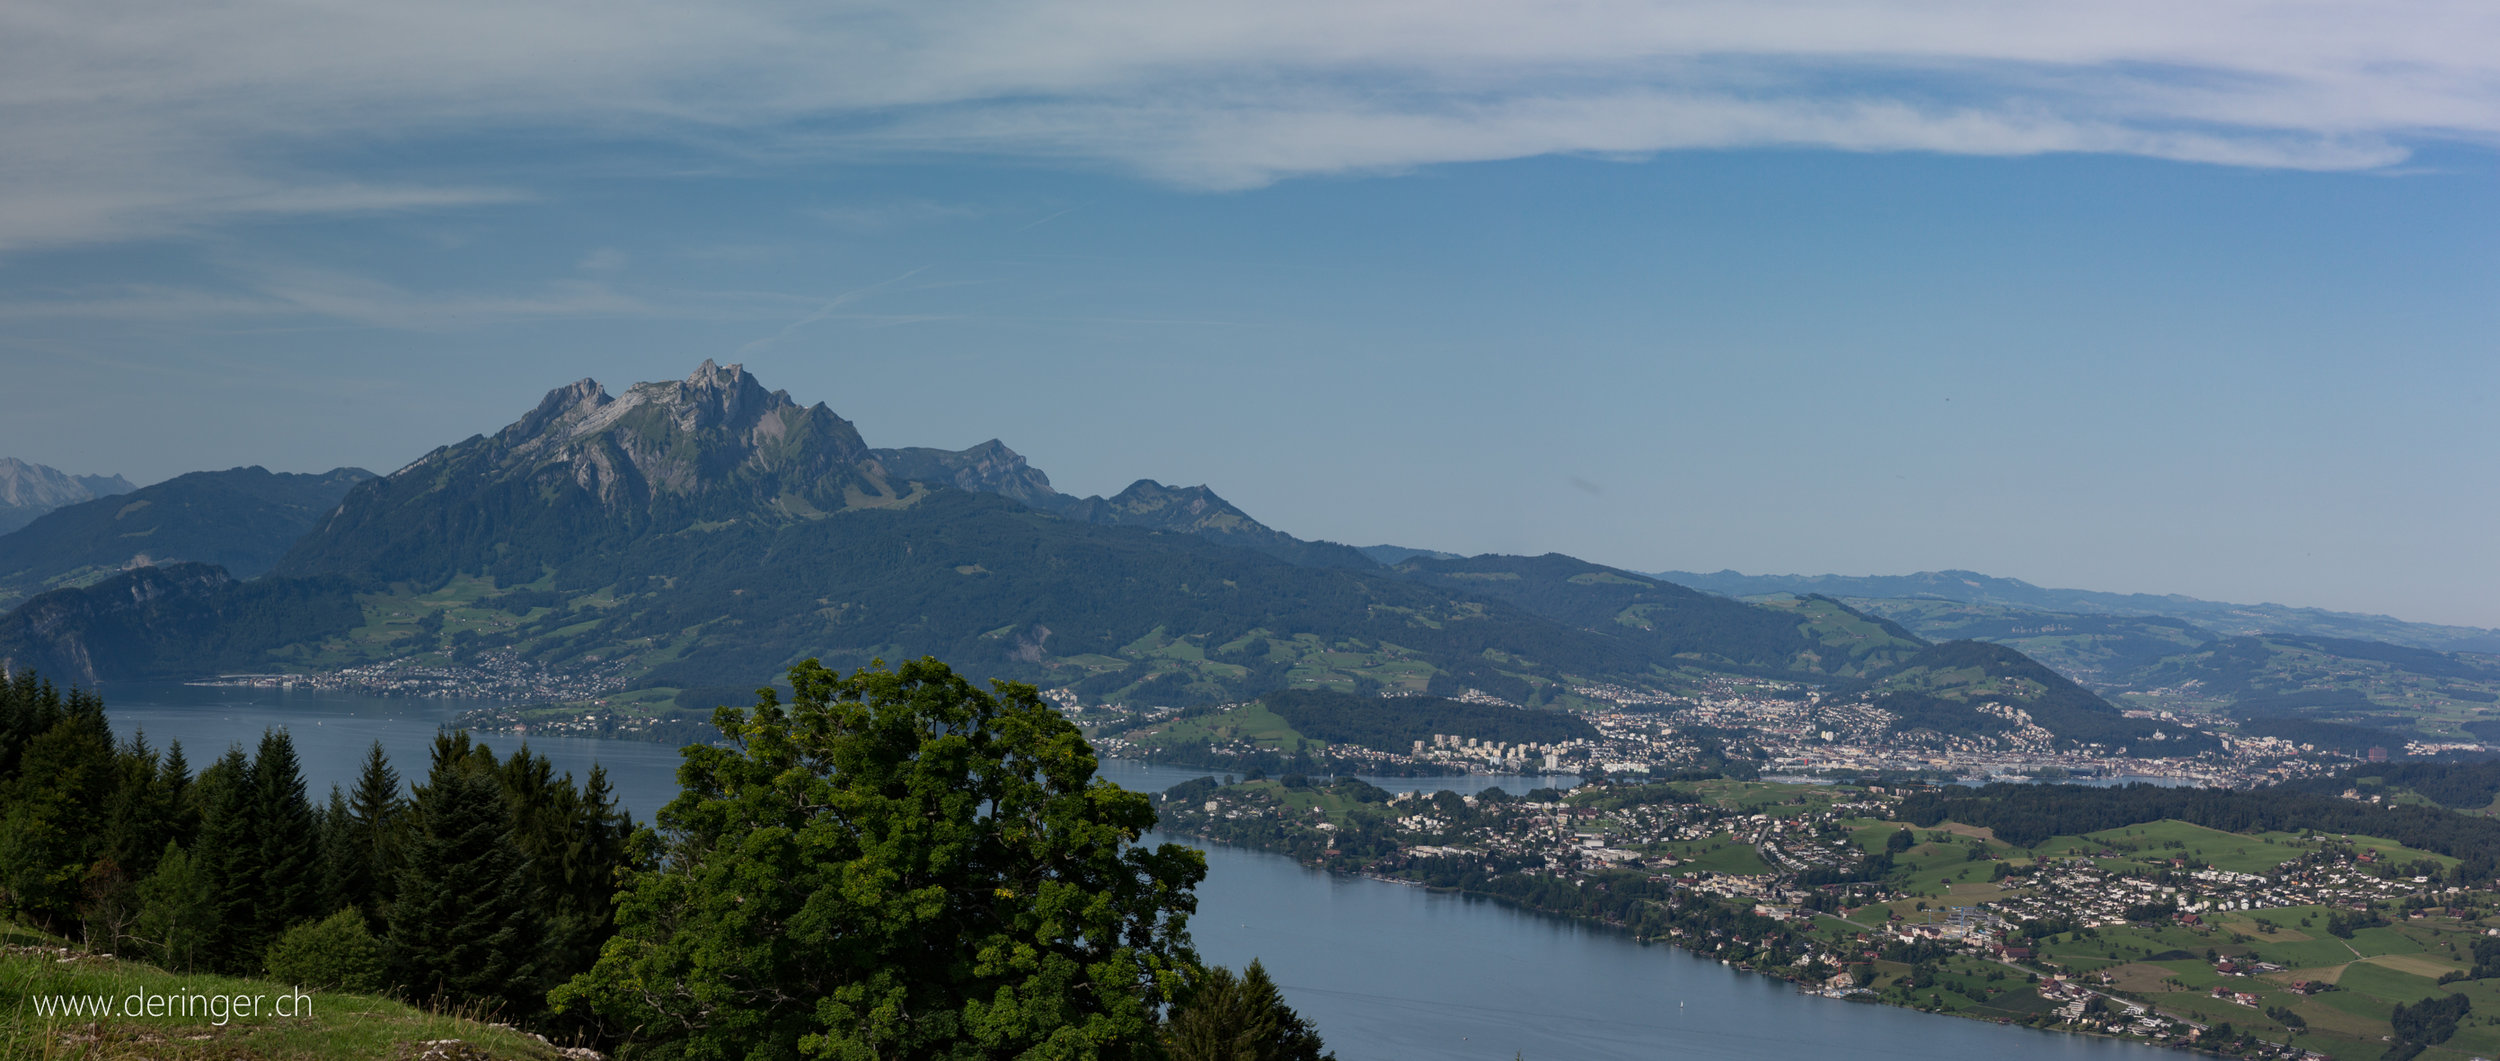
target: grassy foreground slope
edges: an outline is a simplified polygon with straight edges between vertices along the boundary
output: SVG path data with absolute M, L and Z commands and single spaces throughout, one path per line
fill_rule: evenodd
M 150 965 L 61 948 L 55 940 L 0 923 L 0 1061 L 28 1059 L 190 1059 L 308 1061 L 441 1058 L 445 1061 L 556 1061 L 567 1054 L 528 1034 L 377 997 L 305 989 L 306 999 L 284 1003 L 296 1016 L 269 1013 L 297 990 L 291 985 L 239 977 L 171 974 Z M 247 998 L 258 1012 L 246 1017 L 229 1002 L 223 1023 L 201 1011 L 191 1016 L 129 1017 L 118 1012 L 132 994 L 190 1000 L 195 1010 L 206 1010 L 209 998 Z M 62 1000 L 111 1000 L 114 1016 L 60 1013 Z

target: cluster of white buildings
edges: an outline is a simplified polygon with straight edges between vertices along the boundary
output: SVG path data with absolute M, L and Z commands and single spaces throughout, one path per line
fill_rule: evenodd
M 1433 734 L 1429 740 L 1413 741 L 1412 755 L 1416 760 L 1480 762 L 1489 768 L 1515 770 L 1534 768 L 1557 770 L 1566 755 L 1581 748 L 1584 742 L 1577 741 L 1553 743 L 1486 741 L 1454 734 Z

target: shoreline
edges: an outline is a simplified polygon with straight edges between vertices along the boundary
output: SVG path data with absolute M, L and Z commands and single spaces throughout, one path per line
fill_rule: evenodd
M 1158 826 L 1162 830 L 1195 843 L 1289 859 L 1302 868 L 1335 877 L 1350 877 L 1496 904 L 1542 918 L 1622 936 L 1645 948 L 1656 943 L 1705 962 L 1714 962 L 1733 972 L 1776 979 L 1789 983 L 1798 994 L 1858 1005 L 1875 1005 L 1917 1013 L 2112 1041 L 2210 1056 L 2257 1056 L 2253 1054 L 2234 1054 L 2189 1042 L 2171 1042 L 2058 1023 L 2045 1026 L 2025 1021 L 1902 1004 L 1869 989 L 1857 988 L 1836 994 L 1804 978 L 1758 968 L 1749 960 L 1717 958 L 1686 944 L 1675 935 L 1649 936 L 1617 921 L 1544 906 L 1509 895 L 1457 885 L 1438 885 L 1377 870 L 1346 870 L 1257 845 L 1219 840 L 1201 832 L 1173 826 Z M 2117 1001 L 2132 1002 L 2154 1013 L 2153 1004 L 2105 991 L 2093 991 Z M 2259 1039 L 2272 1052 L 2306 1049 Z M 1709 894 L 1678 889 L 1696 900 L 1715 901 Z M 2169 1017 L 2200 1030 L 2205 1027 L 2185 1018 Z M 2038 975 L 2038 971 L 2007 963 L 2008 968 Z M 1837 917 L 1821 911 L 1817 917 Z

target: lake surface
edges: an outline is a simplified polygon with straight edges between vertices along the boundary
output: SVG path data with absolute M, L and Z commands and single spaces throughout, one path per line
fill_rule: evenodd
M 1808 997 L 1779 980 L 1735 971 L 1675 949 L 1478 900 L 1312 870 L 1284 857 L 1218 846 L 1208 851 L 1209 873 L 1191 929 L 1204 958 L 1236 967 L 1258 957 L 1344 1061 L 1629 1061 L 1818 1058 L 1876 1061 L 2025 1055 L 2028 1061 L 2151 1059 L 2185 1056 L 2155 1048 Z M 196 770 L 236 743 L 253 746 L 267 727 L 287 728 L 318 800 L 332 784 L 351 785 L 367 746 L 379 739 L 404 778 L 421 778 L 437 727 L 470 704 L 315 692 L 120 685 L 103 690 L 117 734 L 143 730 L 157 748 L 179 739 Z M 577 776 L 598 762 L 639 820 L 675 794 L 676 749 L 652 743 L 536 737 L 528 745 Z M 1498 783 L 1513 793 L 1573 779 L 1475 777 L 1373 779 L 1384 788 L 1475 791 Z M 1155 791 L 1207 771 L 1113 760 L 1102 773 L 1127 787 Z M 482 735 L 501 752 L 522 743 L 516 735 Z

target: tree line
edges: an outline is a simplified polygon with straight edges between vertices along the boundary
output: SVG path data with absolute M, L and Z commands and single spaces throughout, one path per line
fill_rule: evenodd
M 334 787 L 322 802 L 310 798 L 293 743 L 285 730 L 267 730 L 250 753 L 238 744 L 195 773 L 179 742 L 157 751 L 139 733 L 116 742 L 100 698 L 22 674 L 0 684 L 0 913 L 96 949 L 137 956 L 176 971 L 264 975 L 305 986 L 367 991 L 529 1020 L 543 1012 L 546 991 L 590 966 L 613 929 L 613 897 L 633 827 L 598 767 L 579 782 L 524 747 L 502 757 L 460 731 L 437 736 L 421 783 L 406 785 L 377 742 L 351 792 Z
M 720 708 L 714 720 L 729 745 L 687 747 L 680 795 L 637 830 L 596 768 L 580 784 L 525 748 L 503 757 L 456 731 L 437 736 L 422 783 L 406 786 L 377 743 L 353 787 L 310 799 L 291 739 L 273 728 L 249 754 L 238 745 L 195 774 L 178 743 L 158 753 L 139 735 L 115 742 L 100 698 L 21 675 L 0 683 L 0 916 L 174 970 L 264 976 L 284 983 L 386 995 L 590 1039 L 629 1058 L 740 1057 L 1042 1058 L 1153 1061 L 1333 1061 L 1257 962 L 1237 973 L 1198 960 L 1185 928 L 1205 866 L 1198 851 L 1141 842 L 1157 820 L 1151 799 L 1096 778 L 1093 750 L 1030 686 L 1002 682 L 984 694 L 933 658 L 842 677 L 810 660 L 790 671 L 793 703 L 765 692 L 754 709 Z

